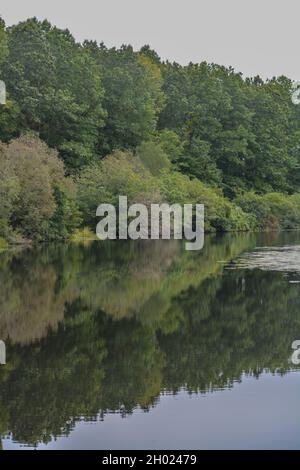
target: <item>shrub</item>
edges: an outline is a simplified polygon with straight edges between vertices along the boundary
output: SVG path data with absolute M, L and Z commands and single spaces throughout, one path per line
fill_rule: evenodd
M 221 191 L 207 186 L 195 178 L 191 180 L 189 177 L 177 172 L 167 171 L 166 170 L 161 173 L 159 180 L 159 185 L 160 191 L 164 199 L 170 203 L 175 203 L 184 204 L 188 203 L 193 204 L 204 204 L 205 208 L 205 229 L 208 231 L 215 231 L 248 230 L 252 228 L 254 223 L 253 218 L 223 196 Z
M 56 237 L 59 231 L 63 236 L 71 225 L 72 213 L 76 215 L 74 185 L 70 179 L 65 177 L 63 162 L 59 158 L 57 153 L 36 137 L 28 135 L 14 140 L 7 145 L 1 143 L 0 152 L 0 193 L 2 202 L 0 212 L 0 231 L 5 237 L 10 232 L 16 230 L 25 237 L 35 239 L 42 239 Z M 63 210 L 64 226 L 58 223 L 58 211 Z M 65 223 L 68 218 L 69 222 Z
M 109 203 L 117 206 L 119 195 L 128 196 L 128 204 L 140 202 L 148 205 L 152 203 L 159 202 L 161 198 L 157 185 L 157 181 L 142 164 L 138 157 L 128 152 L 116 151 L 99 162 L 91 165 L 85 168 L 78 179 L 77 183 L 78 191 L 78 202 L 83 218 L 84 223 L 91 227 L 95 227 L 96 221 L 96 210 L 99 204 L 104 203 Z
M 255 223 L 256 227 L 260 230 L 295 229 L 300 227 L 300 194 L 296 194 L 291 196 L 281 193 L 268 193 L 263 195 L 259 195 L 253 192 L 249 192 L 240 196 L 235 201 L 236 204 L 241 207 L 244 211 L 253 215 L 256 221 Z

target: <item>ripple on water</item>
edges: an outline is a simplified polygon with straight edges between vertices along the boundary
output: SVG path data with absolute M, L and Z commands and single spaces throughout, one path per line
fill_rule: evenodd
M 258 269 L 266 271 L 278 271 L 286 274 L 293 275 L 289 282 L 295 284 L 300 283 L 300 245 L 288 245 L 284 246 L 270 246 L 256 247 L 253 251 L 245 253 L 225 266 L 225 269 L 229 270 L 246 269 Z

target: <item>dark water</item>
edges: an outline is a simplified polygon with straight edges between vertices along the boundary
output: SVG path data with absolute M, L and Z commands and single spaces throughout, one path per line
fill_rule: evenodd
M 7 364 L 0 367 L 0 431 L 3 449 L 36 447 L 41 448 L 146 449 L 273 448 L 300 448 L 300 368 L 291 363 L 292 342 L 300 338 L 300 233 L 249 235 L 206 236 L 204 249 L 199 252 L 186 252 L 178 241 L 92 243 L 88 245 L 54 245 L 0 253 L 0 338 L 7 343 Z

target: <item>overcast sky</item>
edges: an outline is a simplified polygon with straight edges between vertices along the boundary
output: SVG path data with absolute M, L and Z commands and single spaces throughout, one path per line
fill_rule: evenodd
M 1 0 L 0 13 L 8 26 L 29 17 L 36 16 L 40 19 L 46 18 L 51 22 L 62 28 L 68 28 L 78 40 L 91 39 L 102 41 L 109 46 L 119 46 L 123 43 L 131 43 L 136 50 L 146 43 L 156 50 L 163 59 L 174 60 L 182 64 L 204 60 L 225 65 L 231 65 L 248 76 L 259 74 L 264 78 L 284 74 L 295 80 L 300 80 L 300 5 L 300 0 L 83 0 Z

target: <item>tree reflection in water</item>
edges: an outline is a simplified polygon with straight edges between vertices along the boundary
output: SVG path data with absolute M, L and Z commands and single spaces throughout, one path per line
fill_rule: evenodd
M 204 251 L 187 253 L 179 241 L 93 243 L 89 245 L 53 245 L 3 253 L 0 257 L 0 337 L 7 343 L 7 365 L 0 368 L 0 432 L 3 436 L 11 433 L 15 441 L 33 445 L 69 433 L 79 419 L 91 420 L 102 417 L 109 411 L 117 411 L 125 416 L 138 406 L 147 411 L 157 403 L 161 392 L 176 393 L 183 388 L 192 393 L 206 393 L 232 386 L 244 373 L 259 377 L 264 369 L 284 375 L 292 366 L 289 362 L 291 342 L 300 335 L 300 285 L 289 283 L 285 272 L 260 269 L 243 265 L 238 269 L 223 269 L 244 252 L 251 252 L 258 242 L 255 235 L 206 236 Z M 294 235 L 271 235 L 258 240 L 270 246 L 294 241 Z

